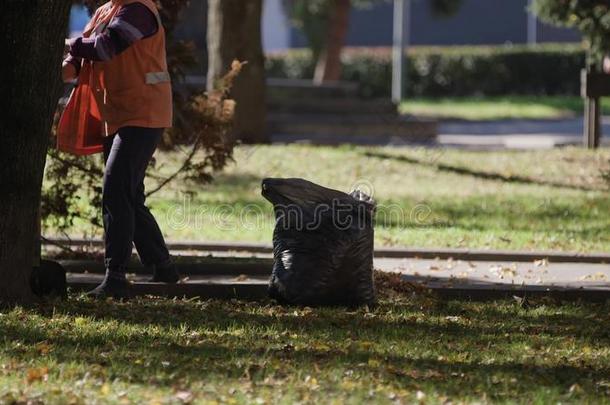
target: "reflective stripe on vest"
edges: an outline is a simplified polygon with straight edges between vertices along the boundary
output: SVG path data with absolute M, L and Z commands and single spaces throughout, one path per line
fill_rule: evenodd
M 148 84 L 152 85 L 162 83 L 169 82 L 171 81 L 170 74 L 167 72 L 151 72 L 146 74 L 146 81 L 145 79 L 146 84 Z

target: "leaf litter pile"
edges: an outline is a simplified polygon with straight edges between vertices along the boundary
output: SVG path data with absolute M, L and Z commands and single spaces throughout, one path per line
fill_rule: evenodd
M 426 296 L 430 296 L 431 294 L 430 290 L 421 284 L 408 281 L 406 281 L 401 273 L 381 271 L 375 269 L 374 274 L 375 286 L 378 294 L 381 299 L 394 299 L 406 296 L 417 295 Z

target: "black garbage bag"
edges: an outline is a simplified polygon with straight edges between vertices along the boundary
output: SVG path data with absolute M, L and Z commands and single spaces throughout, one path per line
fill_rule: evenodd
M 375 292 L 373 278 L 373 265 L 374 235 L 373 222 L 375 203 L 370 197 L 360 191 L 354 191 L 350 194 L 326 188 L 302 179 L 291 178 L 287 179 L 264 179 L 262 185 L 262 195 L 273 204 L 276 222 L 273 237 L 274 264 L 269 287 L 270 296 L 282 303 L 305 305 L 371 305 L 375 303 Z

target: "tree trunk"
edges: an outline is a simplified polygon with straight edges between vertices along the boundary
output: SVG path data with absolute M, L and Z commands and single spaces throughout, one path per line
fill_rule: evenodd
M 341 76 L 341 52 L 345 42 L 349 25 L 350 0 L 333 0 L 328 26 L 327 36 L 324 47 L 318 59 L 314 77 L 314 83 L 319 84 L 326 82 L 340 80 Z
M 213 88 L 217 79 L 226 73 L 234 59 L 248 62 L 236 80 L 231 95 L 236 101 L 236 106 L 234 128 L 234 135 L 245 143 L 264 143 L 269 141 L 265 128 L 265 90 L 264 57 L 262 46 L 261 23 L 263 0 L 210 0 L 208 4 L 208 53 L 209 63 L 207 79 L 208 90 Z
M 34 243 L 40 200 L 42 179 L 50 130 L 61 87 L 60 70 L 63 47 L 71 0 L 13 0 L 3 3 L 0 18 L 0 45 L 5 58 L 0 68 L 1 108 L 3 118 L 0 130 L 0 303 L 27 303 L 33 299 L 29 281 L 33 260 Z

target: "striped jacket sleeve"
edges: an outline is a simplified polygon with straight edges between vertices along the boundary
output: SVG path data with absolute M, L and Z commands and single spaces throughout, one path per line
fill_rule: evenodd
M 158 29 L 158 24 L 156 16 L 145 5 L 136 2 L 123 6 L 111 21 L 107 28 L 99 34 L 93 35 L 88 38 L 78 37 L 71 40 L 69 44 L 69 54 L 76 59 L 83 59 L 95 61 L 108 61 L 117 55 L 129 48 L 132 44 L 141 39 L 154 35 Z

